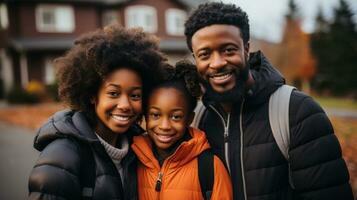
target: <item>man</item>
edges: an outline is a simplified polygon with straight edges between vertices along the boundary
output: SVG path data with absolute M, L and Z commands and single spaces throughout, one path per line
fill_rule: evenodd
M 280 73 L 274 69 L 261 52 L 249 53 L 249 24 L 247 14 L 235 5 L 219 3 L 208 3 L 201 5 L 194 11 L 185 24 L 185 33 L 188 46 L 192 52 L 205 89 L 205 93 L 202 100 L 207 109 L 202 116 L 199 127 L 206 132 L 209 141 L 214 151 L 225 163 L 230 172 L 234 193 L 234 199 L 241 200 L 330 199 L 353 199 L 352 191 L 349 182 L 349 174 L 345 163 L 341 155 L 341 149 L 330 122 L 323 110 L 312 98 L 294 89 L 291 95 L 289 109 L 290 141 L 288 162 L 284 157 L 277 144 L 270 128 L 268 107 L 270 95 L 286 82 Z

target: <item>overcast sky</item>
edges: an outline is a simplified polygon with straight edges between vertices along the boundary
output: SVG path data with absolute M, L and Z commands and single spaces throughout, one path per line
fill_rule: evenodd
M 284 17 L 288 10 L 288 0 L 221 0 L 224 2 L 234 3 L 240 6 L 244 10 L 248 13 L 249 18 L 251 26 L 251 34 L 255 37 L 268 40 L 274 42 L 279 42 L 281 39 L 282 31 L 285 21 Z M 312 32 L 314 29 L 314 24 L 316 15 L 319 7 L 323 9 L 323 13 L 327 19 L 331 19 L 333 16 L 333 9 L 339 4 L 339 0 L 295 0 L 298 7 L 299 12 L 301 15 L 303 20 L 302 27 L 304 31 L 308 32 Z M 354 18 L 357 23 L 357 0 L 346 0 L 355 14 Z

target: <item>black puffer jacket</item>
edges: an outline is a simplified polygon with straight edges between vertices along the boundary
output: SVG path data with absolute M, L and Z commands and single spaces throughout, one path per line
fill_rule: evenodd
M 88 147 L 92 152 L 95 168 L 95 185 L 93 191 L 93 199 L 137 199 L 137 195 L 136 190 L 137 186 L 136 171 L 136 157 L 130 149 L 127 156 L 122 160 L 122 164 L 124 171 L 124 189 L 120 180 L 120 176 L 114 164 L 95 134 L 88 124 L 82 112 L 74 112 L 66 110 L 56 113 L 39 131 L 34 142 L 34 147 L 41 152 L 41 153 L 30 175 L 29 182 L 29 199 L 70 199 L 77 200 L 81 199 L 81 180 L 83 180 L 81 174 L 86 166 L 81 166 L 81 163 L 89 163 L 82 160 L 83 156 L 83 148 Z M 144 132 L 140 127 L 132 126 L 126 134 L 131 142 L 132 136 Z
M 341 149 L 330 122 L 323 110 L 312 98 L 296 90 L 292 93 L 289 110 L 291 137 L 289 153 L 290 159 L 291 176 L 295 190 L 291 189 L 288 179 L 288 163 L 280 151 L 273 137 L 269 122 L 268 109 L 270 95 L 285 82 L 283 78 L 270 64 L 260 51 L 250 55 L 250 68 L 256 83 L 243 102 L 237 102 L 229 116 L 223 110 L 220 105 L 204 97 L 203 102 L 208 109 L 203 116 L 199 127 L 206 132 L 209 141 L 216 154 L 224 160 L 228 157 L 232 180 L 235 200 L 276 200 L 299 199 L 349 200 L 353 199 L 352 192 L 349 182 L 349 176 L 345 162 L 341 156 Z M 225 141 L 227 141 L 229 151 L 225 150 Z M 228 135 L 225 140 L 224 133 L 226 128 Z

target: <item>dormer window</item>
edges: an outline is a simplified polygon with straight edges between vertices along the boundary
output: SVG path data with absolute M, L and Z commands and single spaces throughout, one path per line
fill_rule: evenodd
M 126 27 L 128 28 L 137 27 L 141 27 L 147 32 L 152 33 L 156 33 L 158 28 L 157 17 L 157 13 L 155 8 L 150 6 L 142 5 L 137 5 L 135 6 L 129 6 L 125 11 L 125 19 Z
M 115 24 L 119 23 L 119 16 L 117 11 L 115 10 L 107 10 L 103 12 L 102 21 L 102 25 L 105 26 L 113 24 Z
M 180 36 L 184 35 L 184 24 L 187 17 L 187 13 L 185 11 L 178 9 L 170 8 L 168 9 L 167 9 L 165 14 L 166 18 L 166 30 L 169 35 Z
M 36 27 L 39 32 L 61 32 L 68 33 L 73 32 L 75 27 L 74 12 L 73 8 L 71 6 L 61 5 L 39 5 L 36 9 Z

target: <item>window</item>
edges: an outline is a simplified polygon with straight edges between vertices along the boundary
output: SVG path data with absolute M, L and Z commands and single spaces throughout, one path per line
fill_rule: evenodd
M 39 32 L 73 32 L 75 27 L 74 12 L 72 7 L 70 6 L 58 5 L 39 5 L 36 9 L 36 27 Z
M 167 33 L 171 35 L 180 36 L 184 35 L 184 24 L 187 17 L 187 15 L 185 11 L 179 9 L 175 9 L 171 8 L 169 9 L 167 9 L 165 14 L 166 20 L 166 29 Z
M 119 17 L 117 11 L 112 10 L 108 10 L 103 13 L 102 20 L 102 25 L 105 26 L 118 23 L 119 21 Z
M 8 13 L 7 6 L 4 4 L 0 4 L 0 29 L 7 29 L 8 25 Z
M 128 28 L 137 27 L 142 27 L 146 32 L 155 33 L 157 30 L 157 15 L 155 7 L 140 5 L 138 6 L 132 6 L 128 7 L 125 11 L 125 17 L 126 25 Z

